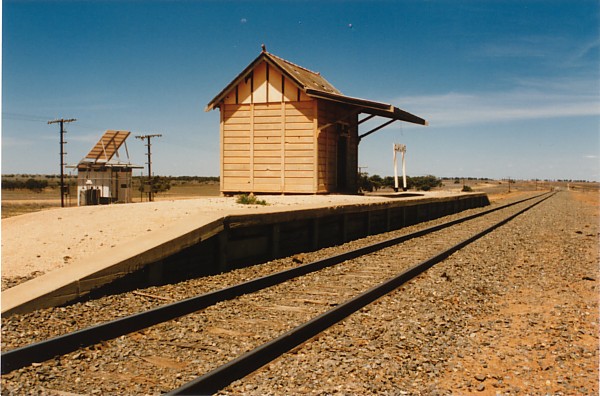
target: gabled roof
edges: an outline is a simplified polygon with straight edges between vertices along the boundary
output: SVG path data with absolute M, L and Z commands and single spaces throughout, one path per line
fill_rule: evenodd
M 427 121 L 417 116 L 395 107 L 390 104 L 346 96 L 342 93 L 317 72 L 312 71 L 267 52 L 264 45 L 262 51 L 256 59 L 252 62 L 211 101 L 206 106 L 205 111 L 213 110 L 227 95 L 236 86 L 251 73 L 260 62 L 264 61 L 275 67 L 277 67 L 285 77 L 291 79 L 307 96 L 340 103 L 355 107 L 358 113 L 362 113 L 389 118 L 393 120 L 399 120 L 422 125 L 428 125 Z
M 254 61 L 253 61 L 206 106 L 205 111 L 213 110 L 225 97 L 230 91 L 249 75 L 260 62 L 265 61 L 280 70 L 285 77 L 291 80 L 300 88 L 304 91 L 311 89 L 326 93 L 343 94 L 317 72 L 312 71 L 276 56 L 268 52 L 264 49 Z

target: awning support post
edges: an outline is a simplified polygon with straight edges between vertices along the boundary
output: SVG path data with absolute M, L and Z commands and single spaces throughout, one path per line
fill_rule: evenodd
M 375 128 L 370 131 L 363 134 L 359 136 L 359 141 L 365 137 L 383 128 L 396 121 L 398 121 L 395 119 L 390 119 L 390 120 L 379 126 Z
M 358 123 L 359 125 L 375 117 L 377 115 L 372 114 L 358 121 Z

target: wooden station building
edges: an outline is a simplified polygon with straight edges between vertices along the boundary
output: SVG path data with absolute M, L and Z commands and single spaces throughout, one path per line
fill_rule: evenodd
M 242 192 L 265 193 L 356 193 L 358 173 L 358 144 L 362 138 L 398 120 L 427 126 L 426 120 L 388 104 L 345 96 L 317 72 L 311 71 L 267 52 L 264 46 L 260 55 L 253 61 L 206 106 L 206 111 L 220 108 L 221 193 L 230 194 Z M 359 125 L 374 117 L 382 117 L 387 119 L 383 124 L 359 135 Z M 365 118 L 359 119 L 359 114 L 365 114 Z

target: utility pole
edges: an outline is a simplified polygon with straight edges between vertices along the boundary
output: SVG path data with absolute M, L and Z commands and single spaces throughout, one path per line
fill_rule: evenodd
M 151 138 L 158 137 L 162 137 L 162 134 L 152 134 L 148 135 L 140 135 L 134 136 L 143 141 L 147 139 L 148 141 L 146 145 L 147 147 L 148 167 L 148 179 L 150 188 L 148 192 L 148 197 L 149 201 L 153 201 L 152 175 L 151 166 L 152 163 L 151 158 Z
M 64 146 L 67 142 L 64 139 L 64 134 L 67 132 L 64 128 L 64 123 L 76 122 L 76 119 L 55 119 L 57 120 L 48 121 L 48 124 L 60 123 L 60 187 L 61 203 L 61 207 L 65 207 L 64 200 L 65 191 L 64 178 L 64 168 L 65 164 L 64 157 L 67 154 L 64 150 Z

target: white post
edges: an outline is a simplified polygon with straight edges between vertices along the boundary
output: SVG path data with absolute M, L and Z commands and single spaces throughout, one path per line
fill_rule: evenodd
M 406 145 L 402 145 L 402 151 L 401 149 L 402 157 L 402 164 L 403 182 L 403 191 L 407 191 L 406 171 L 405 161 Z
M 402 144 L 393 144 L 394 154 L 394 178 L 395 186 L 394 188 L 395 192 L 398 192 L 398 186 L 397 163 L 397 153 L 399 150 L 402 154 L 402 162 L 403 184 L 403 191 L 407 191 L 406 172 L 405 159 L 406 145 Z
M 393 147 L 393 153 L 394 173 L 394 191 L 397 192 L 398 192 L 398 184 L 397 165 L 397 148 L 396 150 L 397 144 L 394 144 Z

